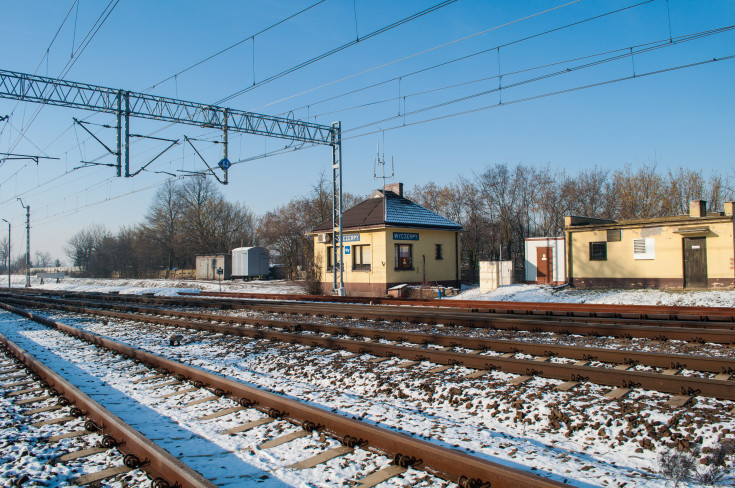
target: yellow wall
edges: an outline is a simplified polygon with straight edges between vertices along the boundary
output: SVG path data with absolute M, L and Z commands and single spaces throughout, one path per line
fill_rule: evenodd
M 571 245 L 572 261 L 569 269 L 573 278 L 593 277 L 598 278 L 664 278 L 681 279 L 683 275 L 683 235 L 674 232 L 679 229 L 709 227 L 710 231 L 706 234 L 700 234 L 706 236 L 707 268 L 708 279 L 716 278 L 733 279 L 734 241 L 732 220 L 706 221 L 699 221 L 687 225 L 679 224 L 631 227 L 609 225 L 602 228 L 588 230 L 567 228 L 567 246 Z M 621 228 L 621 242 L 607 242 L 607 261 L 589 261 L 589 242 L 605 242 L 607 238 L 607 229 Z M 634 259 L 633 239 L 653 238 L 655 242 L 655 258 L 651 260 Z
M 376 284 L 381 283 L 408 283 L 458 280 L 458 258 L 457 251 L 458 243 L 455 239 L 456 231 L 403 228 L 391 228 L 359 231 L 344 231 L 345 236 L 359 233 L 360 241 L 346 241 L 344 246 L 350 246 L 351 254 L 344 254 L 344 283 Z M 371 271 L 352 270 L 353 259 L 352 245 L 371 245 Z M 413 270 L 395 270 L 394 244 L 412 244 L 412 254 Z M 314 234 L 314 248 L 321 270 L 322 282 L 332 281 L 332 273 L 326 271 L 327 249 L 333 243 L 319 243 Z M 393 232 L 419 234 L 419 240 L 393 240 Z M 442 260 L 436 260 L 436 244 L 442 244 Z M 425 270 L 423 257 L 425 255 Z

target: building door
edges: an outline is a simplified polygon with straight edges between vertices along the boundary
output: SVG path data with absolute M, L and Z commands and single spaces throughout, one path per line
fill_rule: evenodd
M 683 238 L 684 281 L 684 287 L 689 288 L 695 287 L 698 288 L 706 288 L 708 284 L 707 281 L 707 269 L 706 238 L 704 237 Z
M 541 247 L 537 249 L 537 276 L 536 283 L 549 283 L 553 280 L 552 247 Z

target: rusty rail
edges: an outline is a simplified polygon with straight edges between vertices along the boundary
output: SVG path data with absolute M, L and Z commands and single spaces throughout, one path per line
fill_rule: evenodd
M 346 417 L 272 393 L 141 350 L 14 307 L 0 302 L 0 307 L 12 312 L 96 345 L 104 347 L 164 371 L 185 377 L 188 381 L 197 382 L 236 400 L 243 405 L 250 405 L 269 415 L 278 417 L 310 430 L 319 430 L 339 439 L 351 447 L 362 447 L 390 457 L 399 464 L 425 470 L 440 477 L 457 482 L 466 487 L 482 486 L 489 482 L 493 488 L 512 488 L 533 487 L 546 488 L 567 486 L 561 483 L 470 455 Z
M 727 323 L 716 324 L 710 323 L 698 323 L 699 327 L 683 326 L 663 326 L 634 324 L 598 323 L 589 324 L 565 320 L 559 317 L 548 317 L 532 315 L 527 317 L 497 317 L 492 315 L 468 312 L 415 309 L 411 307 L 381 307 L 378 311 L 369 306 L 351 306 L 347 308 L 325 304 L 306 304 L 269 302 L 263 303 L 240 302 L 231 300 L 200 300 L 169 297 L 125 296 L 93 294 L 71 294 L 63 293 L 61 295 L 100 298 L 116 301 L 227 309 L 244 309 L 274 313 L 293 313 L 300 312 L 305 314 L 353 317 L 367 319 L 433 323 L 481 328 L 491 328 L 515 331 L 519 330 L 628 338 L 636 337 L 658 340 L 679 340 L 695 342 L 710 342 L 724 344 L 735 344 L 735 324 Z
M 266 339 L 295 344 L 380 356 L 397 357 L 409 360 L 425 360 L 444 365 L 460 365 L 479 370 L 501 370 L 505 372 L 523 375 L 575 381 L 588 381 L 603 385 L 633 388 L 638 387 L 668 393 L 686 395 L 700 395 L 731 400 L 735 400 L 735 381 L 671 375 L 665 374 L 542 361 L 456 352 L 352 340 L 322 337 L 297 333 L 268 331 L 259 329 L 233 327 L 167 318 L 64 305 L 70 311 L 93 314 L 122 319 L 233 335 L 258 339 Z
M 453 335 L 397 331 L 385 329 L 336 325 L 328 325 L 306 322 L 232 316 L 146 307 L 128 304 L 112 304 L 98 301 L 85 303 L 77 300 L 50 298 L 44 297 L 43 301 L 27 299 L 12 299 L 7 301 L 19 304 L 59 309 L 79 313 L 100 313 L 98 308 L 168 316 L 206 321 L 217 321 L 231 324 L 270 327 L 291 331 L 308 331 L 326 334 L 383 339 L 399 342 L 410 342 L 423 345 L 432 344 L 447 347 L 458 347 L 474 350 L 490 350 L 502 353 L 522 353 L 531 355 L 552 357 L 559 356 L 572 359 L 634 365 L 641 365 L 664 368 L 685 369 L 714 373 L 735 374 L 735 359 L 676 354 L 631 351 L 583 346 L 571 346 L 499 339 L 476 338 Z
M 728 307 L 671 306 L 597 304 L 495 301 L 447 299 L 443 300 L 433 299 L 371 297 L 347 297 L 289 294 L 278 294 L 203 291 L 196 293 L 181 293 L 181 295 L 258 299 L 364 304 L 423 306 L 434 307 L 474 309 L 492 313 L 530 313 L 549 312 L 549 314 L 572 315 L 579 313 L 588 316 L 598 314 L 604 317 L 614 316 L 645 319 L 649 316 L 655 318 L 676 319 L 679 314 L 688 318 L 684 320 L 703 320 L 707 317 L 717 317 L 717 320 L 735 321 L 735 309 Z
M 0 343 L 29 370 L 42 381 L 77 408 L 82 414 L 93 422 L 89 427 L 97 427 L 105 436 L 107 445 L 114 446 L 126 456 L 125 464 L 129 467 L 143 469 L 154 481 L 156 487 L 179 486 L 183 488 L 212 488 L 216 486 L 153 442 L 88 396 L 2 334 L 0 334 Z

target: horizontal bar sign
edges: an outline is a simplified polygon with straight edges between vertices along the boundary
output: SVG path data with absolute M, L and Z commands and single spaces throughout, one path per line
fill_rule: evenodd
M 360 241 L 360 234 L 343 234 L 342 237 L 342 242 L 353 242 Z
M 409 233 L 393 232 L 393 240 L 405 240 L 418 241 L 419 239 L 419 234 L 417 233 Z

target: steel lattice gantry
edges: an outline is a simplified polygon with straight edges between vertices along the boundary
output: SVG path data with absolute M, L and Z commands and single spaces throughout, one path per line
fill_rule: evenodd
M 260 114 L 222 107 L 76 82 L 8 71 L 0 69 L 0 98 L 115 114 L 117 118 L 117 166 L 117 176 L 122 176 L 123 162 L 126 177 L 130 177 L 129 158 L 130 117 L 134 117 L 181 124 L 222 129 L 224 137 L 224 159 L 227 158 L 227 132 L 231 131 L 331 146 L 332 151 L 333 198 L 334 276 L 333 280 L 334 292 L 344 294 L 342 231 L 342 181 L 341 126 L 338 121 L 329 126 L 281 117 Z M 223 167 L 225 184 L 227 180 L 228 170 Z M 123 134 L 123 119 L 125 129 Z

